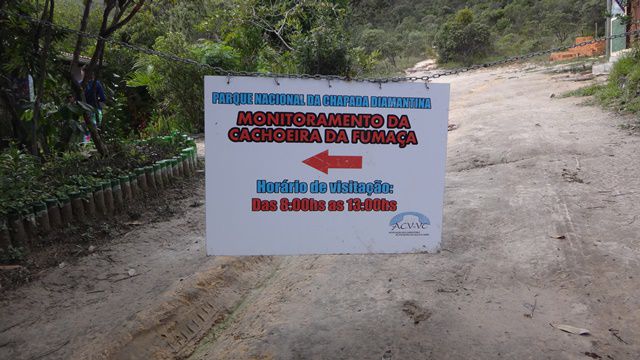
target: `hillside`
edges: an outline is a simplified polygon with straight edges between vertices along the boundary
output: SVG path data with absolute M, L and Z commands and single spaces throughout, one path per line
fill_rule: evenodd
M 375 70 L 381 72 L 392 72 L 401 70 L 424 58 L 438 56 L 436 47 L 440 38 L 446 37 L 449 29 L 444 25 L 456 21 L 456 12 L 466 8 L 470 10 L 467 14 L 469 36 L 481 36 L 484 43 L 480 56 L 464 58 L 468 61 L 475 61 L 540 50 L 570 42 L 573 37 L 583 35 L 594 35 L 597 23 L 598 35 L 604 35 L 605 2 L 598 0 L 568 0 L 564 1 L 546 0 L 539 1 L 527 0 L 478 0 L 474 1 L 452 0 L 421 0 L 417 1 L 405 0 L 351 0 L 352 33 L 355 43 L 370 52 L 378 51 L 381 61 Z

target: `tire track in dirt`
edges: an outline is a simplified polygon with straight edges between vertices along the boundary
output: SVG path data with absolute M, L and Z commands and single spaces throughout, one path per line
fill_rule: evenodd
M 276 268 L 278 261 L 271 257 L 250 257 L 238 258 L 222 257 L 218 259 L 219 266 L 198 274 L 188 281 L 182 282 L 177 286 L 161 296 L 162 302 L 137 314 L 134 319 L 128 320 L 123 326 L 125 330 L 117 329 L 101 347 L 92 343 L 75 353 L 71 358 L 80 359 L 171 359 L 182 358 L 191 354 L 198 342 L 214 327 L 225 322 L 252 289 L 259 287 L 262 282 L 269 278 Z

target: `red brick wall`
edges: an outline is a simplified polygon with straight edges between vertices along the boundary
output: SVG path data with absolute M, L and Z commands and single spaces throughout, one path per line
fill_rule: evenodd
M 556 61 L 569 59 L 579 57 L 591 57 L 600 55 L 604 54 L 605 50 L 605 41 L 600 41 L 596 43 L 575 48 L 574 48 L 564 52 L 555 53 L 551 54 L 550 59 L 552 61 Z M 593 40 L 593 37 L 579 37 L 575 39 L 575 44 L 577 44 Z M 633 0 L 636 1 L 640 1 L 640 0 Z

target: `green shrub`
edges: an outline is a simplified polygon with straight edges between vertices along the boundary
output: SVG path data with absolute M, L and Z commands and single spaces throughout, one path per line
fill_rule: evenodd
M 0 264 L 12 264 L 21 262 L 25 257 L 27 255 L 27 251 L 22 247 L 14 247 L 10 245 L 7 249 L 0 248 Z
M 633 71 L 633 69 L 637 64 L 637 60 L 632 56 L 624 57 L 615 63 L 613 67 L 609 76 L 609 82 L 614 83 L 619 85 L 626 77 L 629 74 Z
M 488 26 L 482 23 L 475 21 L 473 12 L 469 9 L 463 9 L 459 11 L 441 27 L 437 34 L 435 44 L 440 62 L 457 62 L 468 65 L 486 56 L 491 48 L 490 33 Z
M 136 71 L 131 77 L 127 84 L 134 87 L 145 86 L 153 98 L 158 99 L 159 103 L 156 111 L 165 116 L 174 116 L 181 122 L 192 124 L 194 128 L 202 130 L 204 125 L 202 96 L 203 92 L 203 77 L 205 73 L 200 67 L 190 66 L 150 55 L 142 55 L 136 65 Z M 199 61 L 199 56 L 206 56 L 213 60 L 216 56 L 216 51 L 209 52 L 201 47 L 194 50 L 188 42 L 184 35 L 179 33 L 170 33 L 165 36 L 158 37 L 154 45 L 155 49 Z
M 0 152 L 0 218 L 4 218 L 8 214 L 18 211 L 38 201 L 42 201 L 48 198 L 61 196 L 84 187 L 91 187 L 99 183 L 103 180 L 130 173 L 136 168 L 152 164 L 157 161 L 172 157 L 188 146 L 184 137 L 174 133 L 170 136 L 153 138 L 143 141 L 114 141 L 110 143 L 111 155 L 107 157 L 92 156 L 89 152 L 74 151 L 66 152 L 59 156 L 47 158 L 45 162 L 13 146 Z
M 640 93 L 640 49 L 634 49 L 629 55 L 624 57 L 615 63 L 610 74 L 607 85 L 595 93 L 596 99 L 604 105 L 613 107 L 619 110 L 634 112 L 638 110 L 637 100 Z
M 308 74 L 343 75 L 347 75 L 351 73 L 351 61 L 349 51 L 350 47 L 343 32 L 335 29 L 322 26 L 311 30 L 307 36 L 297 38 L 293 46 L 296 48 L 295 57 L 300 72 Z
M 606 84 L 600 84 L 592 85 L 564 94 L 567 96 L 593 96 L 596 101 L 602 105 L 618 111 L 623 111 L 633 113 L 640 113 L 640 49 L 634 49 L 629 55 L 621 59 L 614 64 Z
M 574 90 L 568 92 L 563 94 L 561 97 L 569 97 L 574 96 L 581 97 L 592 96 L 596 94 L 602 90 L 606 85 L 597 84 L 593 84 L 585 87 Z
M 165 115 L 160 113 L 154 112 L 149 119 L 145 128 L 142 133 L 143 138 L 147 138 L 152 137 L 168 135 L 177 130 L 182 132 L 191 133 L 196 131 L 192 123 L 188 122 L 189 123 L 182 122 L 177 116 L 171 115 Z
M 49 189 L 46 184 L 39 184 L 38 181 L 42 176 L 43 172 L 37 158 L 16 148 L 18 147 L 13 146 L 4 150 L 0 155 L 0 217 L 3 217 L 10 212 L 20 210 L 25 203 L 29 204 L 43 198 L 47 193 Z

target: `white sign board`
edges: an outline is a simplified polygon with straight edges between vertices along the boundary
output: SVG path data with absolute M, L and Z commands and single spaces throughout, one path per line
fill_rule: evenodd
M 431 84 L 404 82 L 378 84 L 365 82 L 332 81 L 313 79 L 285 79 L 238 77 L 205 77 L 206 185 L 206 223 L 207 253 L 211 255 L 262 255 L 432 252 L 438 249 L 441 239 L 449 95 L 449 84 Z

